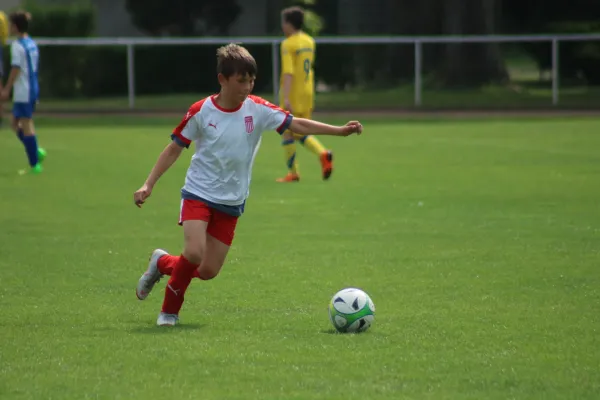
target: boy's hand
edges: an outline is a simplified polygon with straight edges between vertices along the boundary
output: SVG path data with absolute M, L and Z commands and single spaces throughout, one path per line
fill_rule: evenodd
M 141 208 L 141 205 L 145 203 L 146 199 L 150 197 L 152 190 L 153 189 L 146 184 L 144 184 L 141 188 L 134 193 L 134 201 L 135 205 L 139 208 Z
M 356 133 L 359 135 L 362 133 L 363 127 L 361 123 L 357 121 L 350 121 L 345 125 L 341 127 L 342 131 L 341 137 L 342 136 L 348 136 L 354 133 Z
M 0 98 L 4 100 L 7 100 L 9 98 L 10 94 L 10 90 L 7 90 L 5 87 L 0 93 Z

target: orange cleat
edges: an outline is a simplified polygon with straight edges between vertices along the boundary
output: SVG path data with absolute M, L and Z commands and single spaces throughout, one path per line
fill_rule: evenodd
M 299 175 L 294 173 L 288 173 L 285 177 L 281 178 L 279 178 L 275 181 L 282 183 L 293 182 L 298 182 L 300 179 Z
M 332 152 L 328 150 L 321 154 L 320 159 L 322 170 L 323 179 L 327 181 L 330 177 L 333 171 L 333 156 Z

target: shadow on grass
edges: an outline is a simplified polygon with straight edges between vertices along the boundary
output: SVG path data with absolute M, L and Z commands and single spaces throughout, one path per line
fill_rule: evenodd
M 194 331 L 199 330 L 204 327 L 204 325 L 198 324 L 181 324 L 174 327 L 162 326 L 164 327 L 157 326 L 153 324 L 151 325 L 146 325 L 133 328 L 130 330 L 132 333 L 147 334 L 166 334 L 174 332 L 183 331 Z
M 343 332 L 339 332 L 333 328 L 329 328 L 331 329 L 321 330 L 320 333 L 324 334 L 335 335 L 348 336 L 352 336 L 361 335 L 359 336 L 366 335 L 370 335 L 371 333 L 369 330 L 361 332 L 349 332 L 345 333 Z
M 355 332 L 349 333 L 339 332 L 333 328 L 329 328 L 331 329 L 323 330 L 321 332 L 322 334 L 337 335 L 359 335 L 365 333 L 363 332 Z

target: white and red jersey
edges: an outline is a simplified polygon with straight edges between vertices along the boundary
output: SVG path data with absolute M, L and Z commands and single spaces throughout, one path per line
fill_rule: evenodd
M 236 109 L 226 110 L 217 105 L 214 94 L 192 105 L 180 124 L 175 129 L 171 137 L 179 144 L 186 147 L 195 142 L 195 151 L 186 175 L 183 192 L 219 205 L 228 206 L 242 206 L 249 194 L 252 167 L 260 144 L 262 132 L 268 130 L 276 130 L 281 134 L 288 128 L 293 118 L 291 114 L 257 96 L 249 96 Z

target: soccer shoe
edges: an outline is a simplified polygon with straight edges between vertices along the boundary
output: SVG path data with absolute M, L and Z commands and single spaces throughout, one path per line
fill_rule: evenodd
M 33 174 L 38 174 L 42 172 L 43 170 L 43 169 L 40 163 L 37 164 L 31 168 L 30 172 Z
M 47 153 L 46 150 L 42 148 L 38 148 L 38 152 L 37 150 L 38 156 L 38 160 L 40 163 L 44 161 L 46 157 Z
M 24 170 L 19 170 L 18 173 L 20 175 L 32 174 L 35 175 L 40 174 L 43 170 L 43 169 L 40 163 L 39 163 L 32 167 L 28 170 L 22 169 Z
M 139 300 L 144 300 L 150 293 L 154 286 L 163 276 L 158 269 L 158 260 L 163 256 L 168 254 L 167 252 L 161 249 L 155 249 L 151 254 L 147 270 L 140 278 L 136 290 L 136 295 Z
M 179 318 L 177 314 L 169 314 L 161 312 L 158 317 L 157 321 L 157 325 L 160 326 L 175 326 L 178 322 Z
M 328 151 L 323 152 L 320 157 L 320 160 L 322 168 L 322 175 L 324 180 L 328 180 L 330 177 L 332 173 L 333 169 L 333 156 L 332 152 L 328 150 Z
M 282 183 L 293 182 L 298 182 L 300 179 L 299 174 L 289 173 L 284 177 L 283 178 L 279 178 L 275 181 Z

